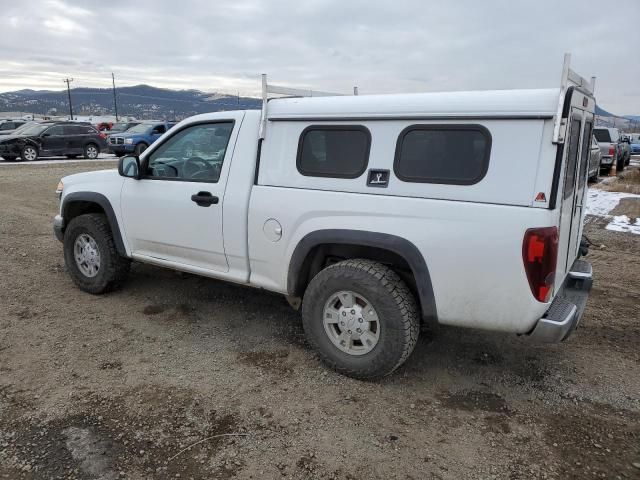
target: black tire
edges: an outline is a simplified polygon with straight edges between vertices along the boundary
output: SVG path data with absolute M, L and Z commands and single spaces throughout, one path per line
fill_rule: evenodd
M 84 151 L 83 155 L 85 159 L 89 159 L 93 160 L 97 158 L 100 152 L 99 146 L 94 143 L 89 143 L 84 147 Z
M 74 159 L 78 157 L 78 155 L 76 154 L 67 154 L 66 156 L 65 154 L 66 158 L 70 159 Z
M 22 150 L 21 152 L 20 159 L 24 161 L 25 160 L 36 161 L 39 155 L 38 148 L 32 145 L 26 145 Z M 35 153 L 34 154 L 33 157 L 31 152 Z M 32 158 L 27 158 L 30 157 Z
M 617 167 L 617 173 L 623 172 L 625 164 L 624 157 L 622 157 L 617 160 L 616 169 Z
M 305 292 L 302 307 L 303 326 L 307 340 L 326 364 L 344 375 L 363 380 L 374 380 L 390 374 L 403 364 L 415 347 L 418 338 L 420 326 L 419 313 L 415 299 L 407 286 L 393 270 L 379 263 L 364 259 L 353 259 L 339 262 L 324 269 L 313 278 Z M 331 340 L 325 330 L 323 318 L 325 304 L 338 292 L 345 290 L 352 291 L 368 299 L 378 315 L 380 327 L 379 338 L 372 350 L 360 355 L 353 355 L 340 350 Z
M 136 145 L 134 152 L 135 155 L 138 156 L 142 154 L 148 147 L 148 145 L 144 143 L 140 143 Z
M 130 266 L 130 260 L 119 255 L 117 251 L 110 227 L 105 214 L 84 214 L 72 219 L 65 230 L 63 247 L 65 263 L 73 281 L 81 290 L 94 294 L 104 293 L 115 289 L 126 279 Z M 84 233 L 92 237 L 97 245 L 100 256 L 100 265 L 96 275 L 92 277 L 85 275 L 77 265 L 74 254 L 74 246 L 77 238 Z
M 2 158 L 6 161 L 16 161 L 18 157 L 16 156 L 4 156 L 0 158 Z

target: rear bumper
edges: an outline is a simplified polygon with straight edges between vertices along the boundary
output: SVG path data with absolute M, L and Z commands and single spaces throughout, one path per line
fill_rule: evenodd
M 560 342 L 566 340 L 577 327 L 581 320 L 592 284 L 592 271 L 591 264 L 583 260 L 576 260 L 563 285 L 543 317 L 539 320 L 529 336 L 530 339 L 537 342 L 548 343 Z

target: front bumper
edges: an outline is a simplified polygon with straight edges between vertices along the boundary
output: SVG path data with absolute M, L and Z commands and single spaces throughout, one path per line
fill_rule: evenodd
M 554 343 L 566 340 L 580 323 L 592 285 L 592 268 L 590 263 L 583 260 L 576 260 L 567 276 L 563 285 L 543 317 L 539 320 L 529 336 L 531 340 L 544 343 Z
M 135 148 L 135 145 L 109 145 L 111 152 L 119 156 L 122 156 L 123 154 L 130 153 L 134 152 Z
M 54 234 L 57 239 L 62 242 L 64 238 L 64 231 L 65 225 L 64 218 L 60 215 L 59 214 L 54 217 L 53 224 L 53 226 Z

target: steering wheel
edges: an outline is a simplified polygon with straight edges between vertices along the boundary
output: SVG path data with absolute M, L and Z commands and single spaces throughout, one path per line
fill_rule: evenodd
M 182 173 L 184 177 L 188 178 L 192 178 L 198 174 L 209 170 L 209 165 L 205 160 L 200 157 L 195 156 L 185 160 L 182 167 L 183 172 Z

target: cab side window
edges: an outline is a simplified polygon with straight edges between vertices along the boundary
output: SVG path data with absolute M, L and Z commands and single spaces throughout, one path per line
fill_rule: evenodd
M 199 181 L 213 183 L 218 183 L 227 148 L 234 124 L 233 122 L 218 122 L 190 126 L 178 132 L 157 148 L 149 157 L 145 173 L 146 178 L 170 180 Z
M 163 125 L 158 125 L 154 127 L 151 133 L 152 134 L 156 135 L 163 134 L 166 132 L 165 126 Z

